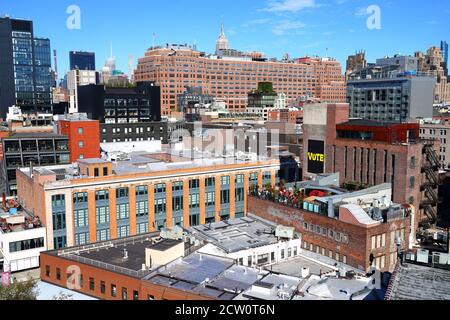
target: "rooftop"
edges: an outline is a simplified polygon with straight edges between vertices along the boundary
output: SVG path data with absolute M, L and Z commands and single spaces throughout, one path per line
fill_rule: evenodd
M 113 168 L 113 173 L 112 177 L 117 177 L 134 174 L 148 174 L 161 172 L 194 169 L 201 171 L 208 167 L 228 166 L 239 165 L 261 165 L 261 161 L 269 161 L 269 159 L 263 159 L 259 161 L 254 161 L 233 156 L 215 157 L 212 155 L 204 153 L 199 153 L 191 154 L 191 151 L 183 151 L 177 152 L 168 150 L 163 152 L 151 153 L 143 151 L 139 152 L 133 152 L 116 158 L 115 161 L 111 161 Z M 88 178 L 88 176 L 82 174 L 79 169 L 78 163 L 65 165 L 51 166 L 43 168 L 34 168 L 42 174 L 51 174 L 52 172 L 57 175 L 57 182 L 51 186 L 60 186 L 73 180 Z M 103 159 L 86 159 L 77 161 L 81 164 L 105 164 L 110 162 Z M 20 169 L 26 175 L 30 176 L 30 168 L 25 167 Z M 273 160 L 270 164 L 276 165 L 280 160 Z
M 9 137 L 4 139 L 7 139 L 5 140 L 18 139 L 54 139 L 52 138 L 68 139 L 68 137 L 63 135 L 56 134 L 51 132 L 15 132 Z
M 277 300 L 292 300 L 296 293 L 301 282 L 300 278 L 279 274 L 270 273 L 259 281 L 254 283 L 251 288 L 239 295 L 235 300 L 268 300 L 272 301 Z
M 369 299 L 375 290 L 377 292 L 374 297 L 378 300 L 383 300 L 384 292 L 382 289 L 377 290 L 372 283 L 373 279 L 364 277 L 356 277 L 353 279 L 346 279 L 331 277 L 322 278 L 317 276 L 312 276 L 305 282 L 300 290 L 300 293 L 293 300 L 364 300 Z
M 15 200 L 10 199 L 0 205 L 0 234 L 4 234 L 29 230 L 43 227 L 39 219 L 31 215 L 22 208 L 18 204 Z
M 361 119 L 350 119 L 349 121 L 345 123 L 341 123 L 336 126 L 357 126 L 378 127 L 387 128 L 399 126 L 404 126 L 405 124 L 395 123 L 382 122 L 369 120 Z M 410 124 L 406 124 L 407 125 L 412 125 Z
M 399 265 L 391 280 L 391 289 L 389 295 L 388 293 L 389 300 L 450 300 L 450 270 L 437 269 L 410 263 L 406 265 Z
M 275 235 L 275 227 L 272 225 L 255 218 L 245 217 L 239 219 L 224 221 L 212 224 L 193 227 L 189 228 L 188 230 L 192 235 L 221 249 L 227 253 L 232 253 L 247 249 L 259 247 L 271 244 L 278 243 L 279 241 Z
M 145 249 L 152 248 L 160 242 L 164 242 L 164 245 L 170 246 L 180 243 L 177 241 L 160 239 L 159 233 L 152 233 L 143 235 L 121 239 L 97 243 L 89 245 L 69 248 L 61 250 L 50 251 L 48 254 L 60 256 L 66 259 L 71 260 L 101 268 L 107 270 L 136 277 L 141 278 L 149 274 L 152 270 L 142 269 L 145 264 Z

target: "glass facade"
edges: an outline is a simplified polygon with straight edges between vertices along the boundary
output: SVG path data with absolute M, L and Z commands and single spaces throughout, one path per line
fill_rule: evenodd
M 52 85 L 51 64 L 51 56 L 50 39 L 45 39 L 33 38 L 32 32 L 18 31 L 12 31 L 11 38 L 12 44 L 13 58 L 15 89 L 15 97 L 16 105 L 21 107 L 22 112 L 27 113 L 39 112 L 50 113 L 52 110 L 52 100 L 51 89 Z

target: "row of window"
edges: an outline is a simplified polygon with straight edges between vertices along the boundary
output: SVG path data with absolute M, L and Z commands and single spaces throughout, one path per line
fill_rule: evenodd
M 82 204 L 88 202 L 88 194 L 84 192 L 73 194 L 73 204 Z M 96 201 L 104 201 L 109 200 L 109 190 L 96 191 L 95 197 Z M 52 203 L 54 207 L 61 206 L 65 206 L 64 195 L 57 195 L 52 197 Z M 116 199 L 129 198 L 129 188 L 118 188 L 116 191 Z M 148 186 L 140 186 L 136 188 L 136 196 L 144 196 L 148 195 Z M 200 179 L 189 180 L 189 189 L 198 189 L 200 186 Z M 166 184 L 157 184 L 154 188 L 155 194 L 166 192 Z M 172 191 L 183 191 L 183 182 L 175 182 L 172 186 Z M 230 176 L 223 176 L 221 179 L 221 186 L 230 186 Z M 205 181 L 205 187 L 215 187 L 215 178 L 207 178 Z M 244 183 L 244 175 L 236 175 L 235 179 L 235 183 L 241 185 Z M 250 181 L 258 181 L 258 173 L 254 173 L 250 175 Z M 264 173 L 264 180 L 270 179 L 270 173 Z
M 347 256 L 339 253 L 340 252 L 333 252 L 332 250 L 328 250 L 319 246 L 303 241 L 302 245 L 304 249 L 315 253 L 323 256 L 327 256 L 331 259 L 347 264 Z
M 82 273 L 76 276 L 75 272 L 68 272 L 66 275 L 67 283 L 71 283 L 75 287 L 82 289 L 84 288 L 84 277 Z M 96 285 L 99 285 L 101 295 L 106 295 L 106 290 L 107 286 L 105 281 L 96 282 L 94 278 L 90 277 L 88 279 L 88 285 L 89 291 L 94 292 L 96 289 Z M 111 283 L 109 287 L 110 289 L 110 297 L 116 298 L 118 293 L 117 291 L 117 287 L 115 284 Z M 129 300 L 128 289 L 122 286 L 121 291 L 121 300 Z M 56 281 L 62 281 L 62 273 L 61 268 L 56 268 Z M 51 269 L 49 265 L 45 265 L 45 273 L 47 278 L 51 278 Z M 139 300 L 139 292 L 136 290 L 132 290 L 132 300 Z
M 312 224 L 304 222 L 302 224 L 303 229 L 307 231 L 312 232 L 318 235 L 325 237 L 327 237 L 337 242 L 342 242 L 340 243 L 348 244 L 349 242 L 349 238 L 347 234 L 335 231 L 335 230 L 325 228 Z

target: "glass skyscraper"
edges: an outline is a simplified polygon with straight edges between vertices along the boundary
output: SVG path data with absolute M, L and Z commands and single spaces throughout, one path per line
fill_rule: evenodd
M 447 67 L 448 67 L 448 43 L 445 41 L 441 41 L 441 51 L 445 62 Z
M 52 113 L 52 100 L 51 89 L 52 85 L 50 39 L 45 39 L 35 38 L 33 32 L 33 25 L 32 21 L 22 20 L 18 20 L 7 18 L 0 18 L 0 58 L 0 100 L 0 117 L 5 118 L 8 108 L 14 105 L 20 107 L 23 113 Z

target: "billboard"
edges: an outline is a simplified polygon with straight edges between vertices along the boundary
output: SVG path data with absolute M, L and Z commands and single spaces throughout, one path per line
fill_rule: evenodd
M 307 154 L 308 166 L 308 172 L 315 174 L 324 174 L 325 153 L 324 155 L 325 150 L 325 146 L 324 141 L 312 140 L 308 140 L 308 150 Z

